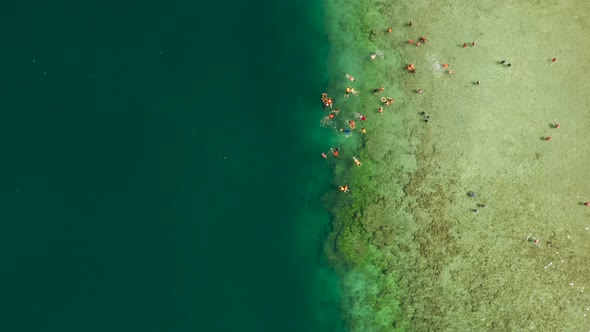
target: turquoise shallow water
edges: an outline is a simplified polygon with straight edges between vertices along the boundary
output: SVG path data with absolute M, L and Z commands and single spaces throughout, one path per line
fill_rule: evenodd
M 342 102 L 336 98 L 335 107 L 343 106 L 340 118 L 357 111 L 367 115 L 367 133 L 362 151 L 356 152 L 364 166 L 342 174 L 338 179 L 351 185 L 351 193 L 335 207 L 334 237 L 338 252 L 351 266 L 343 274 L 345 316 L 351 331 L 411 330 L 422 331 L 507 331 L 542 330 L 565 331 L 587 330 L 589 305 L 585 275 L 588 228 L 586 161 L 588 141 L 586 60 L 589 49 L 572 36 L 581 34 L 589 27 L 582 1 L 543 3 L 537 1 L 477 2 L 437 1 L 424 0 L 405 5 L 392 2 L 329 2 L 332 48 L 345 55 L 329 65 L 336 73 L 332 91 L 337 97 L 349 84 L 361 93 Z M 366 92 L 380 86 L 396 100 L 393 106 L 377 117 L 378 97 Z M 344 81 L 342 70 L 358 78 L 352 83 Z M 367 55 L 378 50 L 384 55 L 372 61 Z M 405 69 L 412 62 L 418 71 L 412 76 Z M 421 35 L 429 41 L 416 46 Z M 466 195 L 472 190 L 478 197 Z
M 18 32 L 9 38 L 17 45 L 5 74 L 10 79 L 2 124 L 3 156 L 7 162 L 2 179 L 5 208 L 0 241 L 6 254 L 3 289 L 5 322 L 11 331 L 51 330 L 74 331 L 335 331 L 341 330 L 337 282 L 322 260 L 322 243 L 329 221 L 318 199 L 330 188 L 330 172 L 318 155 L 329 135 L 317 126 L 317 117 L 308 116 L 326 82 L 321 70 L 327 54 L 322 27 L 322 12 L 319 4 L 287 2 L 240 5 L 208 4 L 197 2 L 123 4 L 112 2 L 34 4 L 16 8 L 11 22 Z

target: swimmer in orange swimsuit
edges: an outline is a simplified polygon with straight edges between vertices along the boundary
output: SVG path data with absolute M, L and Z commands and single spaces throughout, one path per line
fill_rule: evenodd
M 339 148 L 331 148 L 330 150 L 333 154 L 334 157 L 338 157 L 339 155 Z
M 339 186 L 339 188 L 342 192 L 347 193 L 351 192 L 350 191 L 348 188 L 348 185 L 343 185 L 345 186 Z
M 362 164 L 356 157 L 352 157 L 354 161 L 357 166 L 358 167 L 362 166 Z

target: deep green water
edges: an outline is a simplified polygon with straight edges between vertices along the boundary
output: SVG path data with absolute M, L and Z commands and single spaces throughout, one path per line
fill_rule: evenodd
M 11 27 L 4 69 L 5 86 L 1 136 L 3 163 L 2 189 L 4 202 L 0 243 L 3 249 L 2 316 L 5 331 L 337 331 L 341 329 L 337 282 L 322 260 L 322 241 L 330 221 L 318 199 L 330 188 L 330 170 L 319 156 L 331 134 L 318 127 L 318 98 L 328 81 L 323 71 L 327 55 L 321 4 L 310 1 L 271 1 L 237 4 L 194 1 L 106 2 L 45 2 L 14 4 L 4 23 Z

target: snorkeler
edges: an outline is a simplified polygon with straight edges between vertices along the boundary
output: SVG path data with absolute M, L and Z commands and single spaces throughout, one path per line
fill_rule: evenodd
M 533 244 L 538 246 L 540 242 L 540 240 L 536 238 L 532 237 L 532 234 L 529 234 L 526 239 L 527 243 L 528 242 L 534 243 Z
M 350 75 L 346 73 L 344 73 L 345 77 L 351 81 L 355 81 L 355 78 Z
M 383 55 L 384 54 L 380 51 L 376 51 L 370 55 L 370 60 L 373 60 L 377 58 L 378 57 L 382 57 Z
M 339 186 L 340 191 L 344 192 L 345 193 L 349 193 L 350 191 L 348 187 L 348 185 L 343 185 L 345 186 Z

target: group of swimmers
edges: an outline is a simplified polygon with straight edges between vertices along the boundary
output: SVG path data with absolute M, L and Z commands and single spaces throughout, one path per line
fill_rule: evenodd
M 323 107 L 324 109 L 328 107 L 332 108 L 333 101 L 332 98 L 328 97 L 329 96 L 325 93 L 322 93 L 322 99 L 321 97 Z
M 333 99 L 325 92 L 321 94 L 321 101 L 324 109 L 331 108 L 328 114 L 324 119 L 324 121 L 332 121 L 341 111 L 337 108 L 333 108 Z M 357 124 L 355 120 L 347 120 L 348 128 L 339 128 L 338 131 L 347 134 L 347 135 L 357 128 Z M 328 159 L 330 154 L 334 157 L 339 157 L 340 153 L 340 148 L 330 148 L 329 153 L 321 152 L 321 157 L 324 159 Z M 348 85 L 345 89 L 344 97 L 347 98 L 351 95 L 356 95 L 360 92 Z M 382 97 L 381 102 L 386 106 L 393 105 L 394 99 L 390 97 Z M 355 113 L 354 118 L 364 122 L 368 119 L 366 116 L 359 113 Z M 344 193 L 349 193 L 350 190 L 347 184 L 339 186 L 339 190 Z M 352 159 L 354 163 L 357 167 L 361 167 L 363 164 L 357 157 L 353 156 Z M 352 82 L 357 81 L 354 77 L 346 73 L 344 73 L 345 78 Z M 384 87 L 373 89 L 373 94 L 378 94 L 384 92 Z M 380 52 L 376 52 L 371 55 L 371 59 L 381 55 Z M 361 133 L 366 134 L 366 128 L 363 127 L 359 129 Z M 377 109 L 378 114 L 383 112 L 383 107 Z
M 339 190 L 344 193 L 349 193 L 350 191 L 350 190 L 347 184 L 339 186 Z M 352 158 L 356 166 L 358 167 L 362 166 L 362 162 L 357 158 L 353 156 Z
M 348 121 L 349 128 L 340 128 L 339 131 L 349 134 L 356 129 L 356 123 L 353 119 Z M 322 99 L 323 107 L 326 108 L 328 107 L 332 108 L 333 101 L 326 93 L 322 93 Z M 360 93 L 350 86 L 347 86 L 344 93 L 344 97 L 347 98 L 351 95 L 356 95 Z M 380 98 L 381 103 L 385 106 L 393 105 L 394 101 L 393 98 L 384 96 Z M 330 112 L 326 118 L 328 121 L 333 119 L 340 111 L 336 109 Z M 416 46 L 420 46 L 428 41 L 425 36 L 420 36 L 418 42 L 415 43 Z M 410 63 L 406 68 L 409 73 L 416 73 L 416 68 L 414 64 Z M 370 55 L 370 60 L 373 60 L 382 55 L 381 51 L 376 51 Z M 348 185 L 338 186 L 342 192 L 346 193 L 350 192 Z M 385 92 L 383 87 L 373 89 L 373 94 L 379 94 Z M 353 82 L 357 79 L 345 72 L 344 75 L 349 81 Z M 356 118 L 366 122 L 366 117 L 356 112 L 355 117 Z M 358 158 L 352 157 L 357 167 L 363 166 Z M 423 112 L 422 113 L 425 122 L 429 122 L 431 117 Z M 376 110 L 380 114 L 384 112 L 384 107 L 380 107 Z M 324 159 L 328 158 L 326 153 L 322 152 L 321 154 Z M 414 40 L 410 39 L 408 41 L 409 44 L 414 44 Z M 394 30 L 390 27 L 386 31 L 390 33 Z M 361 128 L 361 132 L 365 134 L 367 129 Z M 449 64 L 444 64 L 443 67 L 448 68 Z M 477 44 L 472 41 L 473 48 Z M 418 89 L 418 93 L 422 93 L 422 89 Z M 413 25 L 411 21 L 408 26 L 412 27 Z M 452 73 L 452 70 L 448 70 L 448 73 Z M 464 45 L 466 48 L 467 44 Z
M 348 135 L 357 128 L 355 120 L 348 120 L 348 128 L 339 128 L 338 131 Z M 322 104 L 324 109 L 328 108 L 333 109 L 333 99 L 328 96 L 327 93 L 322 93 Z M 347 98 L 351 95 L 356 95 L 360 92 L 356 90 L 351 86 L 347 86 L 344 91 L 344 97 Z M 427 42 L 427 38 L 422 35 L 416 43 L 411 39 L 407 39 L 408 43 L 413 45 L 420 46 Z M 330 111 L 324 120 L 329 121 L 334 119 L 340 112 L 338 108 Z M 389 106 L 394 103 L 394 99 L 390 97 L 381 97 L 380 100 L 384 106 Z M 409 63 L 405 69 L 410 73 L 416 73 L 416 67 L 413 63 Z M 369 56 L 371 61 L 382 55 L 381 51 L 376 51 Z M 348 185 L 338 186 L 342 192 L 346 193 L 350 192 Z M 442 66 L 450 75 L 454 72 L 449 69 L 449 64 L 445 62 Z M 430 116 L 423 112 L 421 113 L 424 122 L 430 122 Z M 357 80 L 348 73 L 344 73 L 345 78 L 352 82 Z M 366 122 L 366 117 L 356 112 L 355 118 Z M 380 87 L 373 90 L 373 94 L 379 94 L 384 92 L 384 88 Z M 355 157 L 352 158 L 356 166 L 359 167 L 363 164 Z M 337 157 L 339 153 L 338 149 L 330 149 L 334 157 Z M 379 114 L 383 113 L 384 107 L 379 107 L 377 111 Z M 324 159 L 328 159 L 328 155 L 322 151 L 321 155 Z M 503 60 L 501 64 L 511 67 L 511 64 Z M 470 45 L 475 48 L 477 44 L 474 40 Z M 361 127 L 360 131 L 365 135 L 366 129 Z M 390 27 L 386 31 L 390 33 L 394 30 Z M 463 47 L 466 48 L 469 44 L 463 42 Z M 418 89 L 417 93 L 422 93 L 423 89 Z M 547 136 L 545 140 L 550 140 L 552 136 Z M 481 82 L 477 81 L 475 85 L 479 86 Z M 407 26 L 412 27 L 412 21 Z M 557 61 L 554 57 L 553 62 Z

